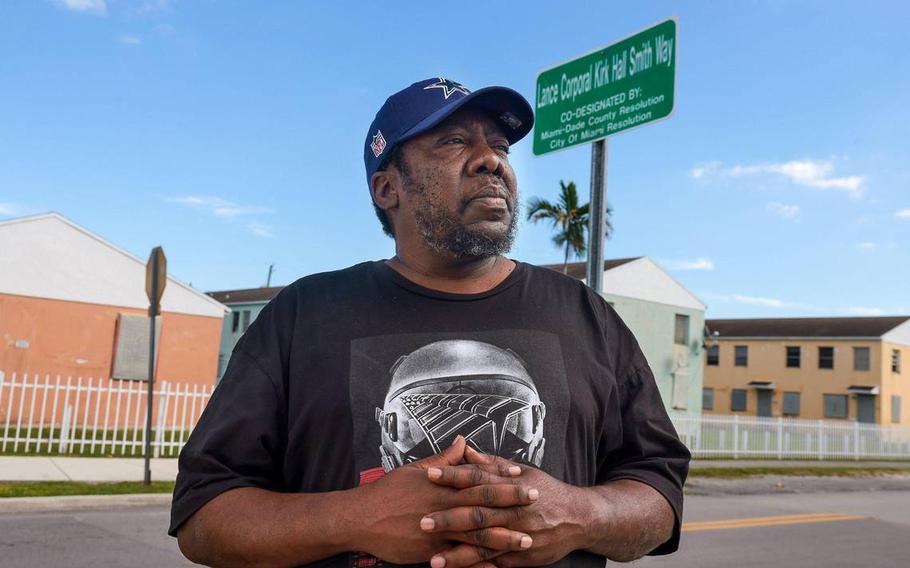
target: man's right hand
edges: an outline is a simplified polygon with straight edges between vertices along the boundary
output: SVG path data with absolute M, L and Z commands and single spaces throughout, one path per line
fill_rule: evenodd
M 363 551 L 389 562 L 400 564 L 427 562 L 435 555 L 457 543 L 466 543 L 476 547 L 478 559 L 490 558 L 507 551 L 521 551 L 531 547 L 531 539 L 527 534 L 500 527 L 492 527 L 466 532 L 449 532 L 427 533 L 421 529 L 421 521 L 427 513 L 459 507 L 510 507 L 533 504 L 529 489 L 519 485 L 513 476 L 521 474 L 498 465 L 491 465 L 479 471 L 483 473 L 462 489 L 437 485 L 428 478 L 428 469 L 457 465 L 463 461 L 466 444 L 464 438 L 459 435 L 452 445 L 440 453 L 395 469 L 380 480 L 361 487 L 365 501 L 362 510 L 367 517 L 357 519 L 362 531 L 358 540 Z

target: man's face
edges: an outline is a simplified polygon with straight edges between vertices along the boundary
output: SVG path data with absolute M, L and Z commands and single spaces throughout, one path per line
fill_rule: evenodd
M 517 184 L 514 173 L 508 161 L 509 143 L 499 126 L 485 114 L 473 109 L 460 109 L 437 127 L 405 143 L 399 162 L 403 191 L 400 197 L 400 212 L 395 227 L 397 236 L 401 236 L 401 231 L 416 231 L 430 248 L 438 252 L 449 252 L 460 258 L 485 257 L 504 253 L 510 249 L 517 224 Z

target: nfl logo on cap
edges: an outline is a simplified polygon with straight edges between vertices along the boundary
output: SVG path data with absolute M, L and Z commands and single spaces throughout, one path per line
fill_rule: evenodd
M 376 134 L 374 135 L 372 140 L 371 147 L 374 156 L 378 158 L 382 153 L 386 146 L 386 142 L 381 132 L 382 131 L 377 130 Z

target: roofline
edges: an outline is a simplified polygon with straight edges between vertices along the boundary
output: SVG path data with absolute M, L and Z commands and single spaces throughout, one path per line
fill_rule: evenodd
M 712 318 L 706 321 L 726 321 L 730 322 L 751 321 L 792 321 L 819 320 L 870 319 L 880 319 L 903 318 L 910 321 L 910 315 L 878 315 L 876 316 L 806 316 L 769 318 L 765 317 L 741 318 Z
M 44 213 L 28 216 L 9 219 L 0 221 L 0 226 L 4 225 L 50 218 L 59 220 L 104 245 L 140 264 L 145 267 L 146 262 L 131 253 L 91 231 L 85 228 L 57 212 L 52 211 Z M 228 307 L 178 279 L 170 274 L 168 274 L 166 279 L 183 288 L 199 297 L 204 299 L 209 303 L 222 308 L 226 314 L 231 311 Z
M 708 305 L 685 286 L 666 269 L 653 259 L 647 256 L 642 256 L 635 260 L 646 259 L 649 261 L 662 271 L 681 288 L 685 291 L 704 307 L 704 310 L 707 311 Z
M 266 287 L 258 287 L 242 289 L 219 290 L 215 290 L 204 292 L 206 294 L 216 294 L 233 293 L 253 291 L 259 290 L 280 288 L 281 289 L 288 287 L 286 286 L 268 286 Z
M 729 336 L 719 335 L 717 336 L 709 336 L 709 340 L 715 339 L 718 340 L 855 340 L 882 340 L 882 336 Z

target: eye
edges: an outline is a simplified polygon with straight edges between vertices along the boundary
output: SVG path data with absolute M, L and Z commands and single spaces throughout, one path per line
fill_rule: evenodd
M 445 141 L 445 144 L 462 144 L 464 143 L 464 139 L 460 136 L 454 136 Z
M 501 152 L 505 154 L 509 154 L 510 152 L 510 148 L 509 144 L 505 143 L 500 143 L 498 144 L 494 144 L 493 147 L 496 150 Z

